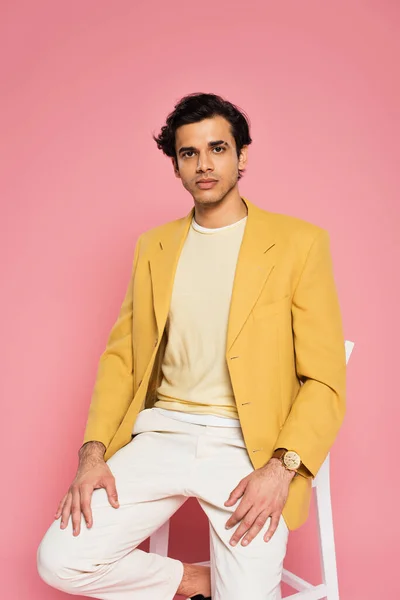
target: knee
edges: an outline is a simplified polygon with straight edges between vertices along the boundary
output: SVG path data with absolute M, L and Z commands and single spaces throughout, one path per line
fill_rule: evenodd
M 39 575 L 44 582 L 50 586 L 62 591 L 70 592 L 72 588 L 72 583 L 67 574 L 67 561 L 61 546 L 55 544 L 50 535 L 46 533 L 39 545 L 37 551 L 37 570 Z
M 57 588 L 60 580 L 60 563 L 58 559 L 57 554 L 44 537 L 37 550 L 37 569 L 38 573 L 44 582 L 53 587 Z

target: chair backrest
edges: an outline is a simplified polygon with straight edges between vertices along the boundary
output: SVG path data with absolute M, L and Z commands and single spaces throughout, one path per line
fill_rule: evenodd
M 349 359 L 354 347 L 355 343 L 351 341 L 347 340 L 345 342 L 346 360 L 346 364 L 348 363 Z

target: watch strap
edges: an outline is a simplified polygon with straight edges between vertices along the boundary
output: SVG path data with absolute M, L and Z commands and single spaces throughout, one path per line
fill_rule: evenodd
M 277 458 L 283 461 L 283 458 L 287 450 L 283 448 L 279 448 L 274 451 L 271 458 Z

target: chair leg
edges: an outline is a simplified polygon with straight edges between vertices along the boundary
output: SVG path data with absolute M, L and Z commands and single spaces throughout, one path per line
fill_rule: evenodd
M 317 507 L 317 513 L 320 548 L 321 569 L 323 580 L 327 590 L 327 600 L 339 600 L 339 594 L 337 570 L 332 509 L 330 489 L 329 464 L 329 457 L 328 455 L 323 471 L 318 473 L 318 484 L 315 488 Z

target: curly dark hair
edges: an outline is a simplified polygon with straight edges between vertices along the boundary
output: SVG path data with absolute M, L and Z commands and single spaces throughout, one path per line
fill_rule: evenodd
M 175 133 L 178 127 L 187 124 L 198 122 L 206 118 L 211 118 L 218 115 L 223 117 L 231 124 L 231 133 L 235 140 L 237 156 L 239 158 L 241 150 L 244 145 L 249 145 L 252 141 L 249 130 L 249 120 L 246 114 L 236 106 L 230 102 L 215 94 L 201 93 L 195 93 L 184 96 L 174 107 L 174 111 L 169 114 L 166 120 L 166 125 L 162 126 L 160 135 L 157 137 L 152 135 L 158 147 L 166 155 L 174 158 L 177 164 L 177 158 L 175 148 Z M 239 169 L 238 179 L 240 179 L 246 169 Z

